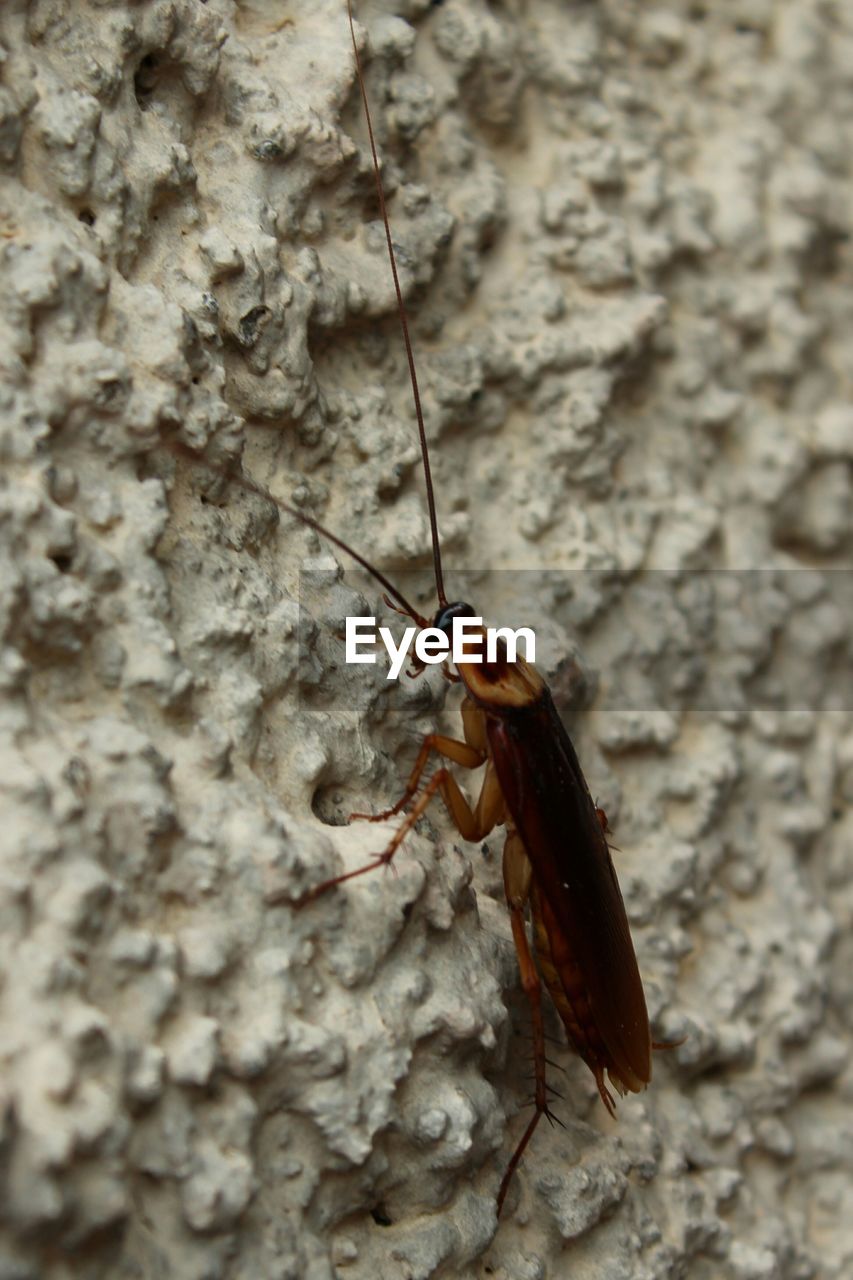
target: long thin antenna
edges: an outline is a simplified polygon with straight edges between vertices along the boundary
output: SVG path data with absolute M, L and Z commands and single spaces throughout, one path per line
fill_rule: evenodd
M 447 604 L 443 579 L 435 501 L 426 435 L 418 382 L 406 311 L 399 279 L 395 253 L 393 245 L 370 110 L 355 32 L 351 0 L 347 0 L 347 8 L 358 81 L 364 107 L 379 205 L 384 226 L 387 245 L 407 359 L 420 441 L 430 522 L 436 589 L 440 607 Z
M 404 612 L 421 628 L 427 628 L 432 624 L 419 614 L 389 579 L 360 553 L 318 521 L 273 495 L 244 476 L 233 475 L 228 478 L 230 483 L 273 503 L 279 509 L 313 530 L 348 555 L 379 583 L 385 590 L 401 607 Z M 172 441 L 167 446 L 171 452 L 195 463 L 205 465 L 205 459 L 178 441 Z

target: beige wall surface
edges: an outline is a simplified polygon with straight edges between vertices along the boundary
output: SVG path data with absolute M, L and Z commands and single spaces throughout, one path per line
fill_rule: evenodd
M 385 611 L 376 588 L 274 501 L 296 504 L 370 556 L 430 613 L 429 535 L 411 400 L 343 0 L 5 0 L 0 18 L 0 1279 L 391 1280 L 402 1278 L 797 1280 L 853 1274 L 853 883 L 851 613 L 853 10 L 842 2 L 370 0 L 356 15 L 431 441 L 448 586 L 500 623 L 536 628 L 539 660 L 608 822 L 656 1039 L 684 1042 L 656 1056 L 653 1082 L 609 1118 L 550 1005 L 545 1020 L 558 1126 L 540 1125 L 496 1221 L 496 1187 L 529 1115 L 530 1041 L 501 879 L 502 831 L 466 845 L 437 801 L 405 841 L 394 866 L 295 907 L 301 893 L 380 850 L 395 826 L 346 822 L 352 810 L 382 811 L 398 798 L 424 732 L 459 733 L 459 694 L 437 672 L 397 683 L 343 661 L 344 617 Z

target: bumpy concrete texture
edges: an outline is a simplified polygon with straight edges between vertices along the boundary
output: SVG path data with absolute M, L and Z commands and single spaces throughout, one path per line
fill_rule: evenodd
M 423 731 L 458 732 L 458 695 L 436 672 L 390 687 L 381 670 L 342 663 L 343 617 L 382 610 L 376 589 L 338 572 L 329 549 L 264 494 L 300 505 L 384 565 L 429 609 L 428 532 L 408 382 L 376 203 L 343 0 L 7 0 L 0 9 L 0 613 L 3 695 L 0 746 L 0 1280 L 78 1277 L 303 1280 L 451 1277 L 790 1280 L 853 1275 L 853 857 L 853 729 L 849 704 L 850 570 L 853 413 L 850 402 L 853 8 L 830 0 L 598 0 L 366 1 L 357 14 L 405 292 L 410 301 L 450 579 L 505 621 L 537 627 L 540 658 L 607 816 L 657 1039 L 684 1042 L 655 1056 L 655 1080 L 610 1120 L 549 1011 L 558 1128 L 541 1125 L 496 1222 L 495 1189 L 528 1114 L 529 1043 L 500 877 L 501 835 L 465 846 L 436 804 L 406 841 L 396 866 L 294 908 L 303 891 L 378 850 L 394 828 L 345 821 L 396 800 Z

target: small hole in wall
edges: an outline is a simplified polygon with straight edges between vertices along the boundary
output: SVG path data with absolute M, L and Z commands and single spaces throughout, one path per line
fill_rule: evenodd
M 312 809 L 315 815 L 324 823 L 331 826 L 344 826 L 348 824 L 349 818 L 349 808 L 345 808 L 344 795 L 337 786 L 325 786 L 317 788 L 312 799 Z
M 91 227 L 95 225 L 96 221 L 96 214 L 88 207 L 80 210 L 77 216 L 79 221 L 87 226 Z
M 392 1225 L 392 1220 L 387 1211 L 384 1205 L 380 1204 L 371 1209 L 371 1216 L 377 1225 L 383 1227 L 388 1227 Z
M 64 574 L 70 572 L 74 558 L 70 554 L 64 553 L 58 553 L 50 557 L 50 558 L 60 573 Z
M 159 60 L 155 53 L 149 53 L 141 59 L 134 77 L 134 91 L 137 102 L 141 110 L 147 110 L 148 102 L 156 87 L 159 77 Z
M 495 228 L 490 226 L 483 231 L 480 238 L 480 247 L 481 253 L 485 255 L 490 253 L 494 249 L 497 239 L 497 232 Z

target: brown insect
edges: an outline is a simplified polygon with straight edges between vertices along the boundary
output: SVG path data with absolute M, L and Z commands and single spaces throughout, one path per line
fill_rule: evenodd
M 499 640 L 496 662 L 485 660 L 485 634 L 470 648 L 471 660 L 455 664 L 465 691 L 461 709 L 464 741 L 432 733 L 425 737 L 403 795 L 394 806 L 379 814 L 353 816 L 381 822 L 408 811 L 387 847 L 368 864 L 322 883 L 305 896 L 303 903 L 348 880 L 391 862 L 401 843 L 438 792 L 463 839 L 481 842 L 498 824 L 505 826 L 503 877 L 523 987 L 531 1006 L 535 1079 L 534 1113 L 511 1157 L 498 1192 L 497 1209 L 500 1214 L 511 1178 L 542 1116 L 548 1113 L 541 985 L 544 981 L 572 1044 L 593 1073 L 602 1099 L 611 1115 L 616 1109 L 605 1076 L 619 1094 L 642 1091 L 651 1079 L 652 1044 L 644 994 L 623 901 L 608 847 L 606 814 L 593 801 L 574 748 L 541 675 L 522 658 L 510 663 Z M 314 521 L 305 521 L 351 555 L 379 581 L 400 610 L 422 628 L 431 626 L 449 635 L 454 618 L 478 616 L 466 602 L 448 602 L 444 586 L 434 492 L 416 370 L 384 196 L 371 117 L 350 5 L 347 1 L 350 30 L 409 371 L 424 468 L 438 609 L 431 622 L 418 613 L 380 572 Z M 443 765 L 423 784 L 424 772 L 433 753 L 465 769 L 485 768 L 480 794 L 472 807 L 450 771 Z M 533 928 L 533 948 L 528 940 L 524 911 L 529 907 Z M 416 658 L 413 676 L 424 669 Z
M 481 842 L 496 826 L 504 825 L 503 877 L 522 983 L 531 1008 L 535 1081 L 534 1112 L 512 1154 L 498 1190 L 496 1211 L 500 1214 L 511 1178 L 542 1116 L 549 1114 L 541 991 L 543 981 L 565 1026 L 570 1042 L 592 1072 L 607 1111 L 615 1115 L 615 1103 L 606 1081 L 620 1094 L 642 1091 L 651 1080 L 651 1059 L 652 1043 L 644 994 L 623 901 L 609 851 L 607 816 L 592 798 L 574 748 L 542 676 L 522 658 L 511 662 L 500 640 L 495 661 L 486 660 L 483 629 L 454 675 L 445 667 L 449 679 L 463 683 L 462 740 L 431 732 L 424 739 L 400 801 L 382 813 L 351 816 L 378 822 L 406 813 L 386 848 L 365 865 L 322 882 L 300 900 L 300 907 L 344 882 L 391 863 L 402 842 L 438 792 L 463 839 Z M 444 584 L 433 483 L 414 358 L 392 240 L 371 117 L 350 5 L 347 1 L 356 71 L 363 101 L 378 196 L 408 364 L 424 469 L 438 609 L 433 619 L 424 618 L 378 568 L 322 524 L 276 498 L 276 504 L 350 556 L 384 588 L 387 604 L 422 628 L 433 627 L 449 635 L 454 619 L 478 617 L 468 602 L 448 602 Z M 486 767 L 479 795 L 471 806 L 445 764 L 424 782 L 424 773 L 433 753 L 466 769 Z M 524 915 L 529 908 L 534 943 L 529 942 Z M 413 677 L 421 673 L 424 664 L 414 659 Z M 252 482 L 237 478 L 236 483 L 254 491 Z

